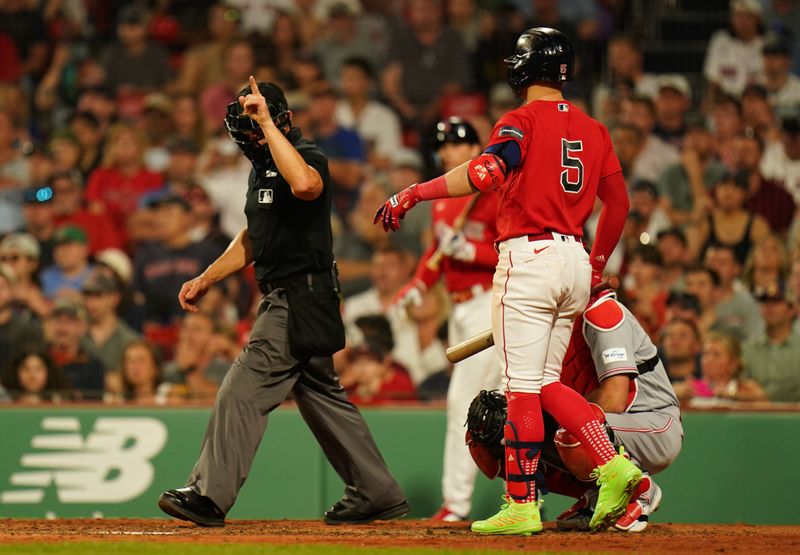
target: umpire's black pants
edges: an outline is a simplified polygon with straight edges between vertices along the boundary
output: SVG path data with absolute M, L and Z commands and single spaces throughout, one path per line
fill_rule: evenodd
M 247 476 L 265 430 L 269 413 L 283 402 L 291 391 L 303 418 L 316 438 L 328 459 L 346 486 L 343 503 L 364 512 L 394 506 L 405 500 L 405 495 L 390 473 L 360 412 L 348 399 L 336 376 L 330 357 L 319 357 L 298 361 L 290 353 L 287 337 L 288 306 L 285 290 L 275 288 L 263 299 L 247 345 L 229 370 L 218 392 L 202 446 L 201 454 L 187 482 L 200 494 L 209 497 L 226 514 L 232 506 Z

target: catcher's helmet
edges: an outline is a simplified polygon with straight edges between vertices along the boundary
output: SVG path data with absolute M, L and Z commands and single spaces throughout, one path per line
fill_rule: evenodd
M 432 141 L 432 147 L 434 151 L 438 151 L 445 143 L 454 143 L 479 144 L 480 142 L 477 132 L 473 126 L 467 121 L 457 117 L 452 117 L 437 123 L 434 135 Z
M 224 122 L 227 130 L 231 138 L 249 159 L 255 152 L 259 148 L 258 142 L 265 137 L 259 125 L 244 112 L 238 99 L 228 105 Z M 288 104 L 281 88 L 273 83 L 258 82 L 258 87 L 260 92 L 265 98 L 271 116 L 277 128 L 282 130 L 291 124 Z M 245 96 L 251 93 L 249 86 L 244 88 L 239 92 L 238 96 Z
M 514 55 L 503 60 L 508 64 L 507 73 L 507 81 L 518 97 L 524 87 L 536 81 L 562 82 L 572 80 L 575 61 L 574 51 L 570 41 L 564 34 L 554 29 L 545 27 L 536 27 L 526 31 L 519 37 Z

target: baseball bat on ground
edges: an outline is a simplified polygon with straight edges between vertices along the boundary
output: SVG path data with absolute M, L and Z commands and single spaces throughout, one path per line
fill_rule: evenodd
M 454 364 L 478 353 L 494 345 L 493 331 L 489 329 L 447 349 L 446 354 L 448 361 Z M 612 275 L 592 288 L 591 294 L 595 295 L 607 289 L 616 290 L 619 286 L 619 277 Z
M 480 193 L 476 193 L 469 200 L 462 210 L 454 220 L 452 229 L 457 233 L 462 230 L 471 211 L 476 204 L 480 196 Z M 430 270 L 434 271 L 438 270 L 441 263 L 441 260 L 444 256 L 440 246 L 426 262 L 426 267 Z

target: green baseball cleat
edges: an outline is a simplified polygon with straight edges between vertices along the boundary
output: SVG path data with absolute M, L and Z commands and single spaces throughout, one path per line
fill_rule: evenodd
M 480 534 L 493 535 L 521 535 L 526 536 L 536 533 L 541 532 L 543 528 L 539 511 L 539 502 L 517 503 L 507 496 L 503 496 L 505 502 L 497 514 L 485 520 L 475 521 L 471 526 L 472 531 Z
M 609 462 L 596 468 L 591 477 L 597 478 L 597 483 L 600 487 L 596 507 L 589 525 L 592 531 L 602 530 L 613 524 L 618 518 L 624 514 L 628 503 L 635 492 L 638 485 L 642 478 L 642 471 L 629 460 L 623 456 L 624 451 L 621 447 L 620 454 L 613 457 Z

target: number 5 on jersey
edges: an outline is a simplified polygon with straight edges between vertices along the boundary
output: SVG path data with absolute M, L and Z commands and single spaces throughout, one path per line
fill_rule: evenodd
M 565 192 L 572 193 L 579 193 L 583 187 L 584 169 L 582 161 L 573 154 L 582 151 L 582 141 L 572 141 L 562 138 L 561 142 L 562 146 L 562 168 L 565 168 L 561 173 L 561 185 Z M 577 179 L 570 179 L 570 170 L 577 170 Z M 571 175 L 575 178 L 575 171 Z

